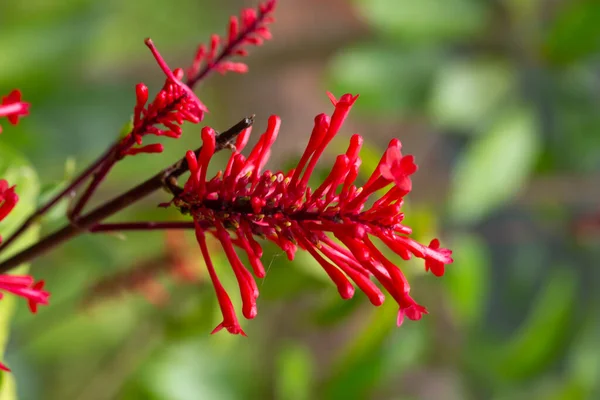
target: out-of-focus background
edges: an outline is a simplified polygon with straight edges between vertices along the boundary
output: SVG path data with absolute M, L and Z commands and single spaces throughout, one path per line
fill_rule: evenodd
M 325 93 L 361 93 L 350 118 L 328 155 L 342 152 L 352 133 L 364 135 L 363 168 L 369 174 L 391 137 L 400 137 L 405 153 L 415 155 L 419 168 L 406 207 L 407 223 L 422 242 L 435 236 L 454 251 L 454 262 L 441 279 L 424 273 L 422 263 L 394 260 L 410 278 L 415 299 L 429 308 L 430 315 L 396 329 L 394 302 L 374 309 L 361 293 L 344 302 L 315 262 L 302 254 L 291 264 L 279 250 L 267 247 L 264 262 L 269 272 L 260 286 L 259 317 L 241 323 L 249 338 L 208 332 L 221 320 L 213 291 L 204 274 L 201 256 L 191 236 L 182 252 L 195 262 L 197 283 L 175 279 L 168 274 L 122 295 L 94 296 L 90 288 L 101 280 L 132 267 L 149 265 L 165 253 L 162 233 L 83 236 L 33 263 L 32 274 L 47 281 L 53 303 L 33 316 L 19 303 L 4 359 L 14 370 L 20 400 L 168 399 L 173 400 L 266 398 L 283 399 L 600 399 L 600 301 L 597 289 L 600 282 L 600 4 L 593 0 L 328 0 L 282 0 L 272 29 L 275 39 L 251 51 L 246 75 L 213 76 L 197 91 L 211 111 L 203 123 L 222 131 L 249 113 L 258 115 L 254 133 L 261 132 L 270 113 L 283 117 L 282 133 L 275 145 L 270 168 L 288 168 L 307 142 L 315 114 L 332 111 Z M 74 170 L 80 170 L 110 144 L 133 111 L 135 83 L 143 81 L 155 92 L 165 80 L 142 41 L 151 36 L 171 66 L 188 66 L 198 43 L 206 42 L 211 32 L 225 33 L 228 16 L 257 2 L 233 0 L 118 1 L 69 0 L 57 1 L 0 2 L 0 94 L 20 87 L 33 112 L 16 127 L 5 127 L 1 142 L 22 152 L 38 171 L 42 196 Z M 96 204 L 147 178 L 200 143 L 199 126 L 188 126 L 181 139 L 167 141 L 165 154 L 133 156 L 118 166 L 100 191 Z M 178 218 L 155 205 L 169 198 L 164 193 L 123 213 L 116 220 Z M 235 300 L 237 292 L 226 261 L 215 246 L 216 265 Z M 46 220 L 45 233 L 64 223 L 59 211 Z M 7 378 L 3 374 L 1 399 L 13 399 Z

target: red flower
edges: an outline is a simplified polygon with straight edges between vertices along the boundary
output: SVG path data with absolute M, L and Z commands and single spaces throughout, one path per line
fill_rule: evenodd
M 185 120 L 195 124 L 200 122 L 203 118 L 204 113 L 208 111 L 206 107 L 197 97 L 189 87 L 181 81 L 183 70 L 179 69 L 172 71 L 161 56 L 151 40 L 147 38 L 146 43 L 166 77 L 165 83 L 152 102 L 148 105 L 148 88 L 142 82 L 136 86 L 136 105 L 134 109 L 133 127 L 130 133 L 119 143 L 119 157 L 144 153 L 160 153 L 164 150 L 162 144 L 151 144 L 139 147 L 132 147 L 142 145 L 142 138 L 149 134 L 174 138 L 180 138 L 182 131 L 181 126 Z M 160 124 L 164 128 L 158 128 Z
M 142 137 L 149 134 L 177 138 L 181 136 L 182 131 L 181 126 L 184 121 L 199 123 L 208 110 L 191 89 L 213 70 L 223 74 L 229 71 L 244 73 L 249 69 L 244 63 L 228 61 L 231 56 L 246 56 L 247 52 L 243 47 L 247 45 L 258 45 L 272 37 L 267 25 L 275 20 L 272 17 L 277 1 L 269 0 L 259 5 L 258 10 L 244 9 L 241 14 L 241 26 L 237 17 L 231 16 L 227 38 L 222 38 L 217 35 L 212 35 L 209 51 L 203 44 L 198 48 L 191 67 L 186 70 L 187 80 L 183 82 L 184 73 L 182 69 L 171 70 L 150 39 L 145 41 L 166 77 L 165 83 L 152 102 L 148 104 L 148 88 L 142 82 L 136 86 L 136 103 L 132 131 L 119 143 L 118 158 L 141 153 L 161 153 L 164 147 L 160 144 L 142 145 Z M 219 52 L 219 45 L 223 43 Z
M 49 293 L 43 290 L 44 281 L 35 282 L 31 276 L 25 275 L 21 276 L 13 275 L 0 275 L 0 299 L 2 299 L 5 292 L 25 298 L 28 302 L 29 307 L 32 313 L 36 313 L 38 304 L 44 305 L 48 304 Z M 18 201 L 18 195 L 15 193 L 14 186 L 10 187 L 6 180 L 0 179 L 0 222 L 12 211 Z M 10 371 L 6 366 L 0 363 L 0 370 Z
M 32 313 L 36 313 L 38 304 L 47 305 L 48 303 L 49 292 L 43 291 L 44 281 L 34 282 L 34 279 L 30 276 L 26 275 L 22 276 L 12 275 L 0 275 L 0 299 L 2 299 L 5 292 L 27 299 L 29 307 Z M 10 369 L 0 362 L 0 369 L 6 371 L 10 371 Z
M 15 186 L 9 187 L 8 183 L 5 179 L 0 179 L 0 221 L 2 221 L 12 210 L 16 205 L 18 201 L 18 196 L 15 191 Z M 2 241 L 0 235 L 0 243 Z
M 409 284 L 399 268 L 390 261 L 370 239 L 375 238 L 404 259 L 414 256 L 425 259 L 426 268 L 439 277 L 444 271 L 444 265 L 452 262 L 450 250 L 440 248 L 436 238 L 427 247 L 409 238 L 412 229 L 402 225 L 403 215 L 401 209 L 403 198 L 411 189 L 410 176 L 416 169 L 412 156 L 402 156 L 400 142 L 396 139 L 391 141 L 377 168 L 361 188 L 355 184 L 361 162 L 359 153 L 363 140 L 359 135 L 352 136 L 347 152 L 338 156 L 329 174 L 320 185 L 314 189 L 308 186 L 309 179 L 323 151 L 341 127 L 357 97 L 346 94 L 338 100 L 330 95 L 335 108 L 331 117 L 323 114 L 316 117 L 311 137 L 297 167 L 287 172 L 262 172 L 280 128 L 280 117 L 270 116 L 267 129 L 246 158 L 240 153 L 248 140 L 249 129 L 240 135 L 225 170 L 211 179 L 206 180 L 206 171 L 215 149 L 215 133 L 210 127 L 202 130 L 203 147 L 197 159 L 192 151 L 186 155 L 191 174 L 182 192 L 172 202 L 195 220 L 196 234 L 220 303 L 224 321 L 215 331 L 225 328 L 232 333 L 243 333 L 227 294 L 217 278 L 206 247 L 205 232 L 209 232 L 219 240 L 237 279 L 242 301 L 243 314 L 248 320 L 256 316 L 257 285 L 249 270 L 245 268 L 234 250 L 235 245 L 247 254 L 255 275 L 260 278 L 266 274 L 260 260 L 263 251 L 254 237 L 260 237 L 272 241 L 285 251 L 291 261 L 298 248 L 308 251 L 317 261 L 335 284 L 342 298 L 350 298 L 355 294 L 352 282 L 363 291 L 374 305 L 382 304 L 385 296 L 371 278 L 375 278 L 399 305 L 398 324 L 406 317 L 417 321 L 427 310 L 412 299 Z M 389 190 L 367 208 L 367 201 L 382 188 Z
M 18 90 L 13 90 L 9 95 L 2 97 L 2 101 L 0 103 L 0 117 L 6 117 L 11 124 L 16 125 L 18 122 L 19 117 L 28 115 L 29 111 L 29 103 L 21 102 L 21 92 Z M 0 133 L 2 133 L 2 128 L 0 125 Z

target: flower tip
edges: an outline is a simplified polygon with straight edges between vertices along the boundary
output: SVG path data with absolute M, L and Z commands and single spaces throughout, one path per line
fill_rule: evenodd
M 25 116 L 29 114 L 29 108 L 30 104 L 25 102 L 21 102 L 21 93 L 19 89 L 15 89 L 6 96 L 2 97 L 0 104 L 0 116 L 6 116 L 10 124 L 15 125 L 18 123 L 20 117 Z M 2 131 L 0 127 L 0 134 Z M 6 106 L 8 107 L 1 107 Z
M 322 114 L 317 115 L 314 120 L 315 126 L 320 126 L 320 127 L 324 126 L 329 125 L 330 121 L 330 117 L 326 114 L 324 113 L 320 113 Z
M 8 103 L 13 103 L 20 102 L 22 97 L 21 91 L 18 89 L 14 89 L 14 90 L 10 92 L 6 99 Z
M 335 96 L 330 92 L 327 92 L 327 95 L 329 98 L 334 107 L 341 107 L 347 110 L 351 107 L 352 107 L 355 102 L 359 96 L 358 94 L 354 96 L 348 93 L 341 96 L 339 100 L 337 100 Z
M 405 316 L 411 320 L 416 321 L 420 320 L 424 314 L 428 314 L 427 309 L 419 304 L 414 303 L 409 306 L 405 308 L 400 308 L 398 312 L 397 321 L 397 325 L 399 328 L 402 324 Z
M 403 309 L 401 308 L 400 308 L 397 315 L 397 319 L 396 323 L 397 327 L 401 327 L 404 321 L 404 316 L 405 314 Z
M 220 331 L 224 328 L 230 333 L 233 334 L 239 334 L 243 336 L 247 337 L 246 333 L 243 330 L 238 324 L 231 326 L 225 326 L 223 321 L 222 323 L 221 323 L 215 327 L 211 333 L 211 335 L 216 333 Z
M 136 85 L 136 94 L 137 106 L 139 107 L 143 107 L 146 103 L 148 99 L 148 88 L 145 84 L 141 83 L 140 83 Z
M 258 312 L 257 311 L 257 307 L 255 301 L 254 301 L 247 307 L 243 307 L 243 311 L 242 309 L 243 314 L 246 319 L 253 319 L 257 316 Z
M 349 282 L 346 284 L 339 284 L 338 287 L 338 291 L 342 299 L 346 300 L 350 299 L 354 296 L 355 290 L 355 289 Z
M 203 142 L 211 142 L 215 140 L 215 132 L 213 128 L 207 126 L 202 128 L 201 133 L 201 137 Z
M 364 140 L 362 136 L 358 134 L 354 134 L 351 138 L 351 145 L 355 147 L 362 147 Z
M 384 303 L 385 299 L 385 295 L 380 291 L 377 292 L 372 294 L 368 294 L 369 299 L 371 303 L 375 306 L 380 306 Z
M 329 98 L 333 106 L 336 106 L 338 101 L 337 100 L 333 94 L 331 92 L 327 91 L 327 95 Z

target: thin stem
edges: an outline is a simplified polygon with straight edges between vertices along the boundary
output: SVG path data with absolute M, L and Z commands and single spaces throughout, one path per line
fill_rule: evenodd
M 97 170 L 99 166 L 103 164 L 106 160 L 110 158 L 115 148 L 116 144 L 111 147 L 85 170 L 78 175 L 68 186 L 31 214 L 23 224 L 8 238 L 0 245 L 0 251 L 4 250 L 7 247 L 19 237 L 31 226 L 37 221 L 63 198 L 72 192 L 78 187 Z
M 117 231 L 137 231 L 135 230 L 144 231 L 155 230 L 178 229 L 194 229 L 194 222 L 184 221 L 171 221 L 167 222 L 159 221 L 149 221 L 145 222 L 128 222 L 116 223 L 96 224 L 88 230 L 93 233 L 97 233 Z
M 185 94 L 173 100 L 170 104 L 166 105 L 162 111 L 152 118 L 144 121 L 143 125 L 133 129 L 126 138 L 118 142 L 110 149 L 110 154 L 103 161 L 102 168 L 93 176 L 92 180 L 81 196 L 76 202 L 74 206 L 68 213 L 69 220 L 74 221 L 78 219 L 81 213 L 95 192 L 117 161 L 121 160 L 123 157 L 122 153 L 135 144 L 135 135 L 145 133 L 149 126 L 156 124 L 159 119 L 173 110 L 182 100 L 186 96 Z
M 72 209 L 68 213 L 68 218 L 71 220 L 76 220 L 85 206 L 96 190 L 112 168 L 114 164 L 114 156 L 112 160 L 108 159 L 106 161 L 99 171 L 95 173 L 91 181 L 81 196 L 77 201 Z
M 188 170 L 186 158 L 184 157 L 177 162 L 135 187 L 91 211 L 77 220 L 75 224 L 70 224 L 49 235 L 8 259 L 0 263 L 0 273 L 3 273 L 17 266 L 36 258 L 66 241 L 87 231 L 88 229 L 143 198 L 165 186 L 166 181 L 179 177 Z M 251 126 L 253 122 L 253 116 L 244 119 L 226 131 L 217 136 L 215 151 L 219 151 L 227 147 L 241 131 Z M 194 152 L 199 156 L 201 147 Z

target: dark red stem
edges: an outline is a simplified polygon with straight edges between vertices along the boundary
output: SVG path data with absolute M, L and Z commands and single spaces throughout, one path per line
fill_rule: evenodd
M 0 246 L 0 252 L 6 248 L 19 237 L 32 225 L 63 198 L 71 193 L 80 185 L 104 163 L 109 159 L 116 145 L 113 145 L 100 157 L 85 170 L 78 175 L 66 188 L 52 198 L 28 217 L 26 221 L 8 238 Z
M 73 221 L 77 220 L 90 199 L 111 170 L 116 162 L 123 158 L 123 153 L 135 144 L 134 138 L 136 134 L 140 135 L 146 132 L 149 127 L 157 123 L 157 121 L 173 110 L 186 95 L 183 95 L 164 107 L 155 117 L 147 120 L 137 129 L 134 128 L 126 137 L 111 148 L 108 155 L 103 161 L 103 166 L 93 176 L 92 180 L 87 187 L 68 214 L 68 218 Z
M 153 230 L 182 229 L 194 229 L 194 222 L 186 221 L 175 221 L 171 222 L 155 221 L 148 221 L 146 222 L 132 222 L 114 223 L 98 224 L 89 229 L 90 232 L 97 233 L 119 231 L 146 231 Z

